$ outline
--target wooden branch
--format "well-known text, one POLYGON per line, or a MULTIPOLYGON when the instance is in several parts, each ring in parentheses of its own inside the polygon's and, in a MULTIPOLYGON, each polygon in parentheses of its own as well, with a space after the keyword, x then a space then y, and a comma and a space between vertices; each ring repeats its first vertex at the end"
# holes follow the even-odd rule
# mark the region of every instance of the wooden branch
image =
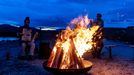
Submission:
POLYGON ((84 65, 80 56, 77 55, 76 49, 73 38, 70 39, 72 40, 71 43, 72 41, 71 46, 73 47, 72 52, 73 57, 72 55, 73 58, 74 56, 74 62, 77 63, 79 69, 80 68, 84 68, 84 65))

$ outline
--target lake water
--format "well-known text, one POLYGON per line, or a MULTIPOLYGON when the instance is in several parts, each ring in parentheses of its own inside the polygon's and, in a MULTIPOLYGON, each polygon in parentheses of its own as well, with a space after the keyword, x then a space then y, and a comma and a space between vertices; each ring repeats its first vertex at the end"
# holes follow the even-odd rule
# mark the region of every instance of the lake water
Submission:
POLYGON ((16 37, 0 37, 0 41, 5 41, 9 40, 13 41, 14 40, 18 40, 18 38, 16 37))

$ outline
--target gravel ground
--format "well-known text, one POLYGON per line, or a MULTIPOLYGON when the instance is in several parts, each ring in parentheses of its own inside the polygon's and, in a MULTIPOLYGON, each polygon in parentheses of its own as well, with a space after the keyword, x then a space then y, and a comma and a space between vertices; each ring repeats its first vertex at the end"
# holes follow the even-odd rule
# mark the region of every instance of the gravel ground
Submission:
MULTIPOLYGON (((32 61, 25 61, 19 60, 15 57, 19 55, 21 47, 20 46, 18 42, 11 42, 7 41, 9 42, 0 42, 0 47, 1 45, 0 50, 0 75, 52 75, 52 74, 43 69, 42 64, 44 60, 37 59, 32 61), (6 60, 6 55, 8 51, 10 54, 10 60, 6 60)), ((86 56, 86 59, 91 61, 93 64, 93 65, 92 69, 88 72, 89 74, 90 75, 134 75, 133 73, 134 71, 134 62, 131 58, 132 58, 132 49, 128 47, 119 47, 112 49, 114 50, 113 53, 113 57, 114 59, 112 60, 108 58, 108 54, 106 49, 104 47, 104 50, 102 54, 102 58, 100 59, 94 59, 91 57, 90 56, 86 56), (128 55, 130 58, 127 57, 128 55), (123 52, 122 49, 123 49, 124 49, 123 52), (131 54, 126 54, 129 53, 131 54), (122 52, 121 54, 121 50, 122 52), (128 52, 129 51, 131 52, 128 52), (126 59, 127 58, 129 59, 126 59)), ((112 44, 116 42, 109 43, 112 41, 109 41, 105 43, 110 44, 112 44)), ((117 43, 115 44, 119 44, 121 43, 117 43)))

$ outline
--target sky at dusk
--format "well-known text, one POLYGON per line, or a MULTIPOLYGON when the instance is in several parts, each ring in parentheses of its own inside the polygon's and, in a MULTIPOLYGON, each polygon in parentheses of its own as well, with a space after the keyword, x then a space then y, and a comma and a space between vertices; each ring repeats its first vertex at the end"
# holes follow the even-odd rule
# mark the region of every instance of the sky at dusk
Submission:
POLYGON ((95 19, 97 13, 101 13, 103 15, 102 19, 103 18, 105 23, 105 27, 123 27, 134 26, 134 14, 133 16, 134 10, 134 0, 0 0, 0 24, 4 24, 4 23, 8 24, 23 25, 23 21, 26 16, 29 16, 31 19, 31 26, 37 26, 56 27, 66 27, 67 25, 71 20, 72 19, 79 16, 79 15, 83 15, 88 14, 88 17, 92 19, 95 19))

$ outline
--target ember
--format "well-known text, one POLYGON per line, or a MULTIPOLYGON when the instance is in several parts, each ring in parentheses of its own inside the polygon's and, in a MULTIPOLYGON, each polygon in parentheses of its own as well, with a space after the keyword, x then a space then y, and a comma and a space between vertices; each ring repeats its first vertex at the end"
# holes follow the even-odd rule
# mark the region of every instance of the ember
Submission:
MULTIPOLYGON (((90 28, 86 27, 89 25, 90 21, 87 16, 83 16, 85 17, 81 17, 75 18, 75 19, 71 21, 70 26, 67 27, 66 30, 64 30, 59 34, 57 39, 50 56, 47 64, 47 67, 49 67, 61 69, 81 69, 87 67, 87 64, 84 63, 84 59, 82 57, 85 52, 91 52, 93 48, 94 47, 96 46, 96 42, 93 41, 94 36, 99 28, 99 26, 97 25, 90 28)), ((90 67, 92 64, 93 63, 90 63, 90 67)))

